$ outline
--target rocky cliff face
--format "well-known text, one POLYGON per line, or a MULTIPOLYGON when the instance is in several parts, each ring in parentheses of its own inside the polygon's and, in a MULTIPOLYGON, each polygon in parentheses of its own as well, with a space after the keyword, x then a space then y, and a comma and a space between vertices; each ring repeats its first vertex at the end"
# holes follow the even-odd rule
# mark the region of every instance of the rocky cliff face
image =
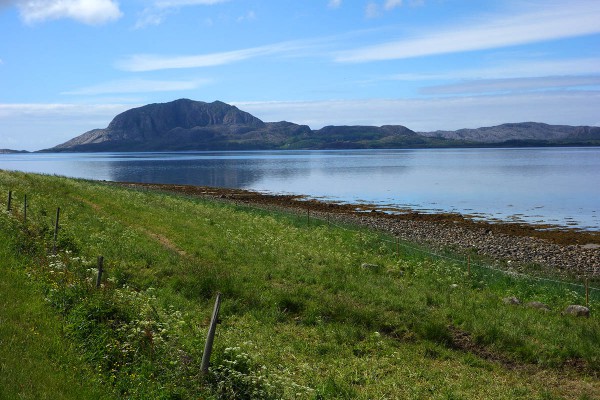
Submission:
POLYGON ((183 145, 182 139, 190 140, 190 136, 195 136, 195 141, 206 139, 214 138, 216 131, 228 134, 245 131, 266 129, 266 124, 259 119, 235 107, 219 101, 208 103, 181 99, 167 103, 152 104, 126 111, 116 116, 106 129, 96 129, 85 133, 53 148, 52 150, 87 149, 97 148, 101 150, 111 146, 119 148, 130 147, 151 150, 160 150, 161 146, 183 145))

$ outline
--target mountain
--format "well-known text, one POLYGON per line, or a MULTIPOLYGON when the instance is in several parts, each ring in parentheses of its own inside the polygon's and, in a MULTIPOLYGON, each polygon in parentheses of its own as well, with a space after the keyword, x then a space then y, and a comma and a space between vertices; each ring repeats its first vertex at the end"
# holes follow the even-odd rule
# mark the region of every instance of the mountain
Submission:
POLYGON ((126 111, 116 116, 105 129, 94 129, 53 148, 49 151, 150 151, 173 150, 204 150, 270 148, 279 146, 291 135, 300 135, 310 132, 310 127, 283 122, 275 123, 266 123, 248 113, 242 111, 235 107, 219 101, 210 103, 181 99, 168 103, 152 104, 126 111))
POLYGON ((469 141, 483 143, 499 143, 520 141, 559 142, 598 140, 600 139, 600 127, 556 125, 550 125, 542 123, 530 122, 523 123, 509 123, 491 127, 485 127, 474 129, 462 129, 454 131, 446 131, 424 132, 420 133, 421 135, 432 138, 441 138, 455 140, 469 141))
POLYGON ((284 121, 278 122, 264 122, 248 113, 240 110, 236 107, 219 101, 208 103, 186 99, 180 99, 167 103, 151 104, 126 111, 116 116, 106 128, 92 130, 50 149, 44 150, 49 152, 124 151, 232 150, 285 149, 328 149, 462 147, 501 146, 600 145, 600 128, 584 126, 577 127, 529 122, 509 124, 475 129, 464 129, 453 131, 415 132, 401 125, 369 126, 328 126, 313 131, 307 126, 284 121))
POLYGON ((0 149, 0 154, 13 154, 24 153, 28 153, 28 151, 22 150, 3 149, 0 149))

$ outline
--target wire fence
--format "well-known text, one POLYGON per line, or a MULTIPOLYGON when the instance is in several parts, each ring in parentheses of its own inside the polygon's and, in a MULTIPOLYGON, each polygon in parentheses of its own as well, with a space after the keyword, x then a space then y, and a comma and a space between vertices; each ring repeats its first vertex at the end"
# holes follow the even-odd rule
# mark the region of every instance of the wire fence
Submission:
MULTIPOLYGON (((397 246, 432 258, 443 259, 460 265, 467 269, 490 271, 507 277, 539 282, 543 282, 561 286, 565 286, 580 290, 587 294, 594 291, 597 296, 600 296, 600 287, 590 286, 587 278, 581 283, 567 281, 537 276, 511 270, 504 269, 479 261, 470 260, 470 256, 466 259, 439 253, 431 248, 419 247, 408 243, 399 237, 396 237, 396 241, 380 237, 380 240, 390 246, 397 246)), ((360 224, 350 222, 342 224, 338 223, 335 217, 331 217, 329 214, 324 218, 321 213, 312 212, 307 208, 306 210, 298 209, 291 211, 299 219, 305 219, 308 224, 318 221, 322 224, 326 224, 347 231, 357 231, 362 228, 360 224)), ((290 209, 280 206, 259 205, 259 206, 242 202, 235 202, 236 205, 253 209, 262 209, 290 214, 290 209)))
MULTIPOLYGON (((471 273, 471 270, 490 271, 507 277, 571 287, 585 292, 587 296, 591 291, 600 295, 600 287, 589 286, 587 277, 584 283, 579 283, 531 275, 524 273, 501 268, 479 261, 471 260, 470 256, 462 259, 452 255, 442 254, 430 247, 421 247, 408 243, 399 237, 394 241, 380 235, 385 234, 381 232, 378 239, 389 246, 396 246, 399 253, 399 247, 435 259, 442 259, 460 265, 471 273)), ((257 209, 288 214, 295 214, 297 219, 305 219, 308 225, 316 223, 325 224, 350 232, 358 232, 361 228, 373 232, 374 231, 356 222, 339 223, 336 217, 324 212, 311 213, 309 209, 298 208, 294 211, 282 206, 258 205, 244 202, 234 201, 235 206, 251 209, 257 209)), ((9 190, 7 202, 6 212, 19 214, 27 223, 27 197, 24 195, 24 205, 23 210, 16 210, 13 197, 13 192, 9 190)), ((54 246, 56 246, 56 237, 58 230, 59 209, 57 209, 56 224, 54 231, 54 246)), ((225 199, 216 199, 222 202, 231 204, 231 200, 225 199)))

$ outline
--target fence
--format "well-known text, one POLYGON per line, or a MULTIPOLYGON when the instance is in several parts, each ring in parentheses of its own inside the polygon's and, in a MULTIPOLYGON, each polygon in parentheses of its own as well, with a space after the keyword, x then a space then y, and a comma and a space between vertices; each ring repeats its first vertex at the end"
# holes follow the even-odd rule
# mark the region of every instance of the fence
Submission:
MULTIPOLYGON (((510 278, 526 280, 548 284, 570 287, 583 293, 589 304, 590 292, 594 297, 598 296, 600 301, 600 287, 590 286, 588 277, 584 278, 583 282, 579 283, 531 275, 523 273, 504 269, 479 261, 472 260, 470 255, 462 259, 454 255, 445 255, 435 251, 431 248, 420 247, 406 242, 397 237, 393 240, 381 235, 379 239, 389 247, 395 250, 398 255, 401 253, 400 249, 435 259, 442 259, 461 266, 469 275, 485 271, 510 278)), ((341 223, 329 213, 325 213, 313 212, 308 209, 298 209, 292 212, 300 222, 305 221, 306 225, 324 224, 348 231, 357 232, 361 229, 368 230, 353 223, 341 223)), ((271 212, 275 211, 290 214, 290 209, 274 206, 249 204, 236 201, 236 206, 252 209, 263 209, 271 212)), ((60 207, 56 210, 53 239, 53 252, 57 251, 57 241, 59 229, 60 207)), ((14 196, 13 191, 8 191, 7 212, 12 213, 16 212, 13 202, 14 196)), ((29 205, 25 194, 22 217, 25 224, 27 221, 27 210, 29 205)), ((230 202, 230 200, 220 200, 224 202, 230 202)))
MULTIPOLYGON (((456 264, 461 266, 470 274, 476 270, 482 271, 486 271, 509 278, 526 280, 559 286, 569 287, 580 292, 585 296, 587 305, 589 305, 590 296, 594 296, 600 302, 600 287, 589 286, 590 277, 584 277, 580 283, 531 275, 525 273, 504 269, 479 261, 472 260, 470 254, 462 259, 454 255, 445 255, 435 251, 431 248, 419 247, 408 243, 397 237, 393 240, 384 237, 385 233, 381 232, 380 239, 382 243, 386 243, 390 247, 396 249, 396 253, 400 254, 400 248, 429 257, 433 259, 442 259, 456 264)), ((342 230, 358 232, 361 229, 368 229, 351 222, 342 224, 337 221, 330 213, 311 212, 309 208, 292 210, 280 206, 260 205, 251 205, 241 202, 236 202, 236 206, 252 209, 258 208, 273 212, 288 213, 292 213, 301 224, 304 220, 307 225, 321 224, 335 227, 342 230)), ((226 203, 231 200, 220 200, 226 203)))

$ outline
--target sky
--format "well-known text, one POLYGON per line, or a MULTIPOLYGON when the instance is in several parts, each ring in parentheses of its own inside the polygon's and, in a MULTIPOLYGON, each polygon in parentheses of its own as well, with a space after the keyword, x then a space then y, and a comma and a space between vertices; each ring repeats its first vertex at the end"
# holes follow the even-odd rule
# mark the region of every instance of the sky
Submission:
POLYGON ((415 131, 450 130, 528 121, 556 124, 600 126, 600 1, 596 0, 301 0, 0 0, 0 148, 35 150, 49 148, 92 129, 106 127, 115 115, 133 107, 185 98, 208 102, 225 101, 267 122, 286 120, 316 129, 328 125, 403 125, 415 131))

